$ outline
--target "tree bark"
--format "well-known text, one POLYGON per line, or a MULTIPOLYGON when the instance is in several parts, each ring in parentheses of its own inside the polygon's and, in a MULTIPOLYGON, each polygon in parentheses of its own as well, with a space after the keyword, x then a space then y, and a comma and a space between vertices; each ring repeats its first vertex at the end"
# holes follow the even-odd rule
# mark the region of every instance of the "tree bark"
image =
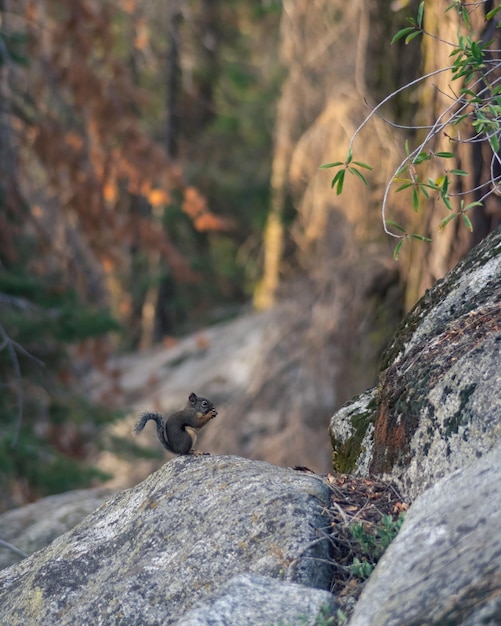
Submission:
POLYGON ((166 82, 166 111, 165 134, 165 146, 167 154, 172 158, 177 156, 178 152, 178 140, 180 119, 179 102, 179 96, 181 88, 181 73, 179 65, 180 61, 180 53, 179 49, 180 43, 180 25, 182 18, 180 9, 176 0, 172 0, 168 3, 167 16, 167 24, 166 28, 168 45, 167 46, 165 84, 166 82))

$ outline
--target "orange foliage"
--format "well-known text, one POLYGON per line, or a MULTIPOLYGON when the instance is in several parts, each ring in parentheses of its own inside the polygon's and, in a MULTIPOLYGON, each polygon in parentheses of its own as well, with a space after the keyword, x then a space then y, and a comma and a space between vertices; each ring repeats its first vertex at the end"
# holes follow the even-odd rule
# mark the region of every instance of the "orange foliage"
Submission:
POLYGON ((182 206, 183 211, 192 219, 196 229, 200 231, 219 230, 227 230, 230 226, 228 221, 218 217, 208 210, 206 199, 193 187, 187 187, 184 191, 184 198, 182 206))
POLYGON ((186 279, 195 278, 186 261, 152 215, 143 215, 139 221, 123 198, 123 192, 146 198, 151 207, 160 207, 169 203, 172 189, 184 190, 183 210, 190 216, 196 229, 205 230, 226 228, 226 223, 211 213, 204 198, 195 188, 186 186, 180 166, 170 160, 164 149, 143 131, 137 113, 148 97, 134 83, 128 67, 114 52, 114 11, 122 10, 129 20, 135 15, 136 46, 145 47, 148 34, 145 26, 137 16, 138 3, 133 0, 121 0, 119 4, 94 0, 21 0, 24 4, 24 13, 31 44, 32 63, 28 69, 32 100, 38 104, 37 118, 24 128, 24 138, 46 169, 50 188, 57 196, 63 210, 78 218, 78 225, 87 236, 90 245, 99 257, 117 260, 124 254, 124 246, 131 242, 139 243, 147 250, 159 252, 170 264, 176 276, 186 279))
POLYGON ((143 50, 148 46, 149 42, 149 34, 147 26, 144 19, 136 21, 136 32, 134 40, 134 47, 139 50, 143 50))
POLYGON ((103 189, 103 196, 106 201, 110 203, 116 202, 118 197, 118 189, 115 181, 109 180, 104 183, 103 189))
POLYGON ((147 195, 149 203, 153 206, 162 206, 168 204, 170 200, 170 196, 162 189, 151 189, 147 195))
POLYGON ((230 225, 229 221, 221 218, 208 211, 201 214, 194 218, 194 225, 197 230, 201 232, 208 231, 212 231, 216 230, 220 231, 229 229, 230 225))

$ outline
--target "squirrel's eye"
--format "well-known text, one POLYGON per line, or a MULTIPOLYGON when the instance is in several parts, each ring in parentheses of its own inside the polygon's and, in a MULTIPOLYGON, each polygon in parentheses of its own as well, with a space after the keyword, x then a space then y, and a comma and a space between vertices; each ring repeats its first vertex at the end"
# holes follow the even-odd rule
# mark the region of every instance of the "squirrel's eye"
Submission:
POLYGON ((208 402, 205 400, 203 401, 202 402, 202 407, 206 408, 208 406, 208 402))

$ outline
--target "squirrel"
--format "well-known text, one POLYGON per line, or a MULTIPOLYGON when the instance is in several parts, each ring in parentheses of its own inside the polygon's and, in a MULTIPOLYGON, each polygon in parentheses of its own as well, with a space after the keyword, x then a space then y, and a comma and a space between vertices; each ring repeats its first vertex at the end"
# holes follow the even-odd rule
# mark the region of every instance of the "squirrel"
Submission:
POLYGON ((135 435, 142 431, 149 420, 156 421, 157 436, 162 445, 170 452, 181 455, 195 453, 193 449, 197 438, 197 432, 218 414, 211 400, 198 396, 192 392, 184 409, 172 414, 165 419, 162 415, 156 412, 146 412, 141 415, 133 431, 135 435))

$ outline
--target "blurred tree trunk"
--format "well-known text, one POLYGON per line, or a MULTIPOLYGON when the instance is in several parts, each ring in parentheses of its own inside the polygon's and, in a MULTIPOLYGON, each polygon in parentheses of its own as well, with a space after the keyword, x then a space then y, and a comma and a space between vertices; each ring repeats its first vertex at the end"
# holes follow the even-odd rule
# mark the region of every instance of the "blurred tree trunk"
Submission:
MULTIPOLYGON (((193 12, 190 16, 190 24, 183 25, 182 3, 177 0, 170 0, 167 5, 167 43, 165 85, 166 94, 165 103, 165 142, 167 153, 171 158, 177 157, 183 137, 190 136, 196 140, 197 134, 202 134, 215 116, 214 91, 219 71, 219 53, 220 38, 219 25, 221 20, 220 3, 216 0, 201 0, 192 7, 193 12), (181 55, 183 45, 191 47, 191 63, 194 69, 191 79, 191 91, 188 104, 183 98, 181 55)), ((158 286, 150 289, 155 291, 154 324, 151 342, 157 342, 175 331, 175 317, 172 312, 172 302, 176 295, 176 282, 166 263, 160 259, 158 271, 163 277, 158 286)), ((204 246, 202 237, 199 245, 204 246)))
POLYGON ((263 239, 264 258, 262 279, 256 288, 254 296, 254 303, 257 309, 269 308, 274 302, 280 279, 280 272, 284 242, 284 231, 283 218, 286 203, 289 175, 290 162, 295 143, 297 130, 297 107, 294 103, 294 96, 301 87, 301 77, 292 67, 283 87, 277 110, 274 147, 270 185, 270 206, 263 239))
POLYGON ((281 26, 280 54, 282 63, 287 72, 277 106, 274 134, 274 144, 270 185, 270 206, 263 239, 263 271, 262 278, 254 291, 254 304, 259 309, 269 308, 274 302, 277 290, 279 286, 285 233, 283 221, 287 202, 290 192, 290 167, 293 151, 302 134, 322 107, 325 99, 325 89, 317 80, 325 69, 322 63, 322 47, 328 48, 333 43, 328 31, 322 33, 322 37, 318 42, 309 36, 318 32, 318 20, 324 14, 327 22, 330 16, 325 2, 303 0, 283 1, 283 14, 281 26))
MULTIPOLYGON (((426 246, 412 245, 404 255, 407 262, 405 267, 406 289, 406 309, 410 308, 424 292, 443 276, 477 243, 499 223, 501 205, 498 195, 492 195, 485 201, 484 206, 474 208, 471 215, 474 230, 471 234, 460 220, 453 220, 441 233, 437 227, 448 212, 442 203, 432 196, 422 202, 419 212, 414 215, 414 232, 420 232, 432 238, 432 242, 426 246)), ((434 139, 433 145, 428 146, 434 151, 453 151, 456 157, 446 164, 449 169, 463 169, 469 173, 467 177, 456 177, 456 192, 465 193, 462 197, 466 204, 480 199, 487 189, 478 187, 490 179, 490 158, 485 142, 465 143, 453 141, 443 132, 434 139)), ((445 12, 450 3, 446 0, 425 0, 424 29, 434 37, 423 37, 422 51, 423 61, 423 75, 451 65, 450 48, 442 41, 455 42, 461 25, 458 13, 454 10, 445 12)), ((419 90, 417 125, 430 126, 450 105, 451 88, 458 92, 462 85, 457 81, 452 81, 452 72, 441 72, 419 90)), ((471 11, 470 18, 479 38, 483 39, 482 32, 486 29, 483 11, 471 11)), ((434 180, 444 173, 435 159, 428 169, 426 176, 434 180)), ((448 134, 453 135, 455 131, 451 128, 448 134)), ((493 32, 484 40, 492 38, 493 32)), ((499 48, 499 41, 493 46, 499 48)), ((471 128, 468 135, 474 135, 471 128)), ((417 139, 423 138, 420 132, 417 139)), ((488 10, 484 2, 484 11, 488 10)))
MULTIPOLYGON (((490 232, 501 224, 501 198, 499 190, 484 201, 483 206, 475 208, 472 219, 474 229, 473 234, 473 243, 477 244, 490 232)), ((483 185, 490 180, 491 174, 489 166, 491 156, 491 151, 486 142, 472 144, 472 162, 473 188, 477 190, 473 196, 473 200, 481 200, 483 185)), ((497 51, 496 59, 499 59, 499 51, 501 47, 501 32, 500 28, 501 18, 499 14, 487 23, 478 25, 482 41, 493 41, 489 49, 497 51)), ((501 174, 501 168, 497 159, 493 164, 493 175, 498 178, 501 174)), ((493 1, 487 1, 484 6, 484 14, 492 9, 493 1)), ((501 69, 498 68, 496 74, 491 80, 500 80, 501 69)), ((490 53, 491 59, 494 53, 490 53)))
MULTIPOLYGON (((403 218, 412 223, 412 232, 417 232, 432 238, 432 243, 425 245, 418 244, 407 247, 402 256, 406 286, 406 309, 411 308, 421 295, 458 262, 472 245, 472 237, 459 220, 452 221, 443 232, 438 232, 438 227, 447 210, 433 194, 429 199, 422 199, 419 211, 413 215, 411 211, 403 218)), ((422 41, 422 71, 423 75, 451 65, 450 50, 442 41, 455 41, 459 22, 456 11, 444 12, 448 4, 447 0, 426 0, 424 15, 424 28, 436 38, 424 37, 422 41)), ((432 82, 426 81, 418 92, 418 112, 416 125, 430 126, 450 103, 448 96, 450 92, 451 72, 443 72, 434 77, 432 82)), ((447 162, 451 169, 462 168, 471 171, 471 159, 466 146, 455 147, 442 133, 434 141, 430 148, 434 151, 456 151, 456 160, 447 162)), ((442 174, 436 159, 427 169, 426 176, 435 180, 442 174)), ((424 136, 424 131, 420 131, 412 140, 414 147, 424 136)), ((472 180, 470 175, 466 184, 471 184, 472 180)))
POLYGON ((166 70, 165 74, 166 94, 166 103, 165 146, 168 155, 173 158, 177 156, 179 147, 178 142, 180 118, 180 99, 179 97, 181 89, 180 52, 180 26, 182 18, 180 9, 176 0, 171 0, 167 6, 167 23, 166 27, 167 39, 166 70))
POLYGON ((196 61, 197 73, 195 77, 193 101, 195 105, 194 112, 195 129, 201 131, 213 120, 215 115, 214 100, 214 90, 219 72, 219 50, 221 38, 220 26, 221 22, 220 0, 200 0, 199 15, 195 18, 196 54, 196 61))
MULTIPOLYGON (((277 111, 275 143, 271 184, 271 204, 264 236, 263 277, 255 292, 255 304, 261 308, 271 305, 280 282, 280 273, 283 268, 283 252, 288 233, 283 224, 284 207, 294 178, 296 207, 304 202, 304 185, 295 174, 294 158, 314 124, 321 119, 305 103, 304 91, 308 91, 312 72, 317 78, 316 96, 323 99, 324 115, 338 103, 353 97, 353 105, 343 120, 340 112, 325 133, 324 140, 326 145, 337 124, 344 125, 347 140, 332 154, 324 154, 315 166, 327 161, 345 160, 347 141, 357 125, 348 121, 358 109, 363 117, 365 99, 374 104, 416 77, 450 65, 450 48, 441 41, 455 41, 460 23, 456 10, 444 11, 451 2, 426 0, 424 29, 435 37, 423 37, 421 48, 416 40, 409 45, 389 45, 393 34, 407 24, 405 18, 416 13, 418 3, 414 2, 399 11, 382 0, 359 0, 348 5, 340 2, 328 3, 318 0, 305 7, 302 2, 285 3, 282 25, 282 60, 287 73, 277 111), (314 21, 322 20, 337 36, 334 48, 319 33, 320 25, 314 21), (300 110, 306 110, 306 127, 301 127, 300 110), (329 22, 329 12, 334 6, 338 14, 329 22), (315 56, 311 51, 320 49, 323 41, 325 48, 315 56), (340 23, 345 28, 338 33, 340 23)), ((475 228, 472 236, 459 219, 449 224, 442 233, 438 231, 438 225, 448 211, 433 197, 423 201, 417 214, 409 210, 407 200, 401 194, 392 201, 392 210, 410 231, 433 237, 431 244, 414 243, 404 247, 399 260, 399 266, 405 287, 405 307, 410 308, 422 294, 459 261, 467 251, 499 222, 500 198, 491 196, 483 209, 476 209, 472 217, 475 228)), ((450 103, 451 73, 444 72, 421 84, 419 88, 394 97, 383 112, 385 118, 407 125, 430 126, 450 103)), ((456 183, 460 192, 477 187, 489 177, 489 162, 483 157, 483 144, 453 144, 442 134, 433 141, 432 150, 455 151, 455 160, 447 162, 450 167, 469 171, 471 176, 456 183)), ((344 212, 359 230, 372 229, 375 237, 381 230, 381 220, 373 206, 381 204, 384 186, 391 178, 392 169, 388 167, 374 192, 373 201, 364 207, 349 195, 355 185, 349 179, 341 199, 345 207, 344 212), (347 207, 354 204, 358 207, 347 212, 347 207)), ((354 146, 355 158, 365 161, 364 153, 373 142, 383 152, 395 147, 395 159, 403 158, 405 138, 415 147, 424 136, 423 131, 374 130, 377 125, 372 119, 370 126, 374 133, 363 143, 359 139, 354 146), (389 143, 384 141, 381 131, 387 133, 389 143)), ((308 218, 301 209, 297 224, 302 223, 301 230, 308 239, 322 239, 322 202, 317 199, 317 207, 308 218)), ((482 11, 472 11, 472 20, 480 33, 484 27, 482 11)), ((441 173, 435 159, 425 176, 435 180, 441 173)), ((466 203, 478 199, 478 193, 464 196, 466 203)), ((381 173, 382 165, 377 159, 370 164, 381 173)), ((329 191, 332 205, 339 204, 334 192, 329 191)))
MULTIPOLYGON (((13 254, 11 238, 9 234, 7 222, 11 220, 16 212, 14 204, 14 197, 17 193, 18 183, 17 184, 16 164, 17 160, 13 148, 13 134, 11 125, 10 106, 11 99, 9 78, 12 61, 8 50, 2 37, 0 49, 0 251, 10 252, 9 257, 13 254)), ((4 0, 0 0, 0 26, 3 30, 7 26, 6 22, 7 16, 4 0)), ((0 256, 0 270, 4 260, 0 256)))
MULTIPOLYGON (((129 315, 127 321, 128 330, 126 340, 127 348, 133 350, 149 345, 148 338, 148 330, 151 326, 147 308, 149 289, 145 279, 151 272, 151 257, 152 251, 147 250, 141 243, 139 234, 134 234, 129 247, 130 262, 128 291, 130 302, 129 315)), ((151 213, 151 207, 142 196, 135 194, 128 194, 129 212, 131 218, 139 226, 141 220, 148 217, 151 213)))
MULTIPOLYGON (((165 65, 165 146, 168 156, 174 159, 179 155, 179 138, 181 119, 180 103, 181 85, 180 52, 182 14, 178 0, 169 0, 166 8, 167 14, 166 33, 167 43, 165 65)), ((152 343, 156 343, 174 332, 174 321, 171 314, 171 302, 174 296, 175 283, 164 260, 160 259, 158 270, 162 277, 157 288, 150 288, 155 290, 155 295, 151 294, 155 301, 153 334, 151 338, 152 343)))

